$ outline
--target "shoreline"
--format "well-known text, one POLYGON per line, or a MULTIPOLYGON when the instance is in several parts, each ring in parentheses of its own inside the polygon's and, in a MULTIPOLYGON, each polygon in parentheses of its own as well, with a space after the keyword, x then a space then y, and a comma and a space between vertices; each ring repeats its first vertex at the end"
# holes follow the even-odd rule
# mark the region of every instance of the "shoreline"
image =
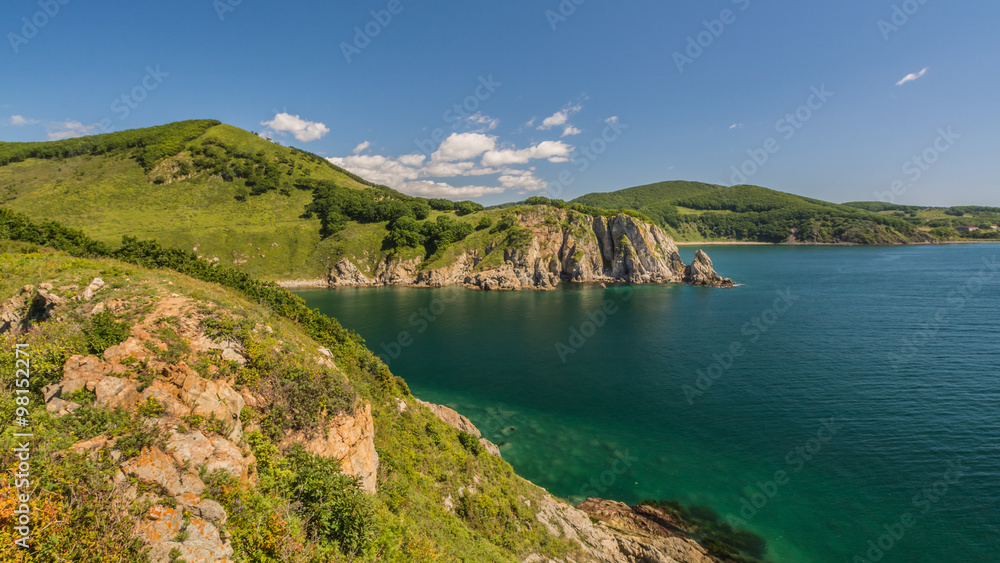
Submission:
MULTIPOLYGON (((773 243, 750 241, 737 241, 733 242, 717 241, 675 241, 676 247, 709 246, 763 246, 786 247, 815 247, 828 246, 851 247, 892 247, 952 245, 983 244, 999 244, 1000 240, 960 240, 958 241, 944 241, 937 243, 917 243, 894 245, 867 245, 847 243, 773 243)), ((272 280, 276 284, 286 289, 329 289, 341 287, 353 288, 360 287, 407 287, 433 289, 449 286, 420 286, 409 284, 331 284, 327 279, 318 278, 316 279, 272 280)), ((574 282, 577 283, 621 283, 621 280, 592 280, 588 282, 574 282)), ((450 286, 464 286, 467 284, 450 284, 450 286)))
POLYGON ((710 246, 733 245, 734 246, 777 246, 785 243, 771 243, 763 242, 741 241, 732 242, 712 241, 707 241, 703 242, 699 241, 688 241, 684 242, 678 241, 674 241, 676 246, 695 246, 699 245, 710 246))

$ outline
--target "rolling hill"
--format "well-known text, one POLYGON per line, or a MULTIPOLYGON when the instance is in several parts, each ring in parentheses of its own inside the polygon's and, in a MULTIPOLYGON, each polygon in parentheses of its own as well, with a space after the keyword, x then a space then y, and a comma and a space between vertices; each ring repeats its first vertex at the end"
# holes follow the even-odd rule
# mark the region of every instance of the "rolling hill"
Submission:
POLYGON ((167 246, 194 251, 206 260, 224 263, 266 280, 322 278, 339 258, 350 256, 369 273, 390 254, 403 258, 432 257, 433 253, 461 240, 483 220, 481 204, 409 197, 387 187, 375 185, 312 154, 272 143, 249 132, 208 119, 62 141, 39 143, 0 143, 0 205, 38 219, 47 218, 82 230, 99 241, 116 244, 123 235, 154 240, 167 246), (422 233, 423 223, 403 222, 399 237, 386 243, 389 224, 405 217, 433 223, 422 233))
POLYGON ((694 182, 675 181, 646 185, 608 193, 593 193, 574 199, 572 203, 601 208, 624 208, 634 210, 650 218, 681 241, 748 241, 773 243, 850 244, 902 244, 934 242, 934 238, 911 223, 896 217, 845 205, 841 205, 755 186, 741 185, 728 187, 694 182))

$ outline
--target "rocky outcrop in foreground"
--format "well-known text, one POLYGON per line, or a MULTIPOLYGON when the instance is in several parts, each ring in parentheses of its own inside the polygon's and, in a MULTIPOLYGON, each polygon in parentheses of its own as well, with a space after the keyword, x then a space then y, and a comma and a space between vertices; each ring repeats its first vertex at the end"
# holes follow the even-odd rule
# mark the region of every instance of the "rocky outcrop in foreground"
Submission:
POLYGON ((564 282, 688 283, 731 288, 733 282, 714 273, 711 260, 701 250, 695 264, 685 267, 674 241, 659 227, 624 214, 607 217, 595 217, 561 209, 541 207, 522 211, 515 216, 524 234, 514 245, 495 243, 489 247, 471 249, 459 254, 451 264, 434 269, 419 270, 420 259, 400 260, 391 256, 375 266, 373 275, 367 275, 349 258, 343 258, 332 267, 327 280, 329 286, 402 285, 428 287, 459 285, 486 290, 551 289, 564 282))
MULTIPOLYGON (((708 554, 704 547, 680 532, 682 523, 677 522, 677 527, 660 525, 656 520, 641 517, 629 520, 622 518, 615 519, 607 516, 608 512, 623 513, 630 510, 625 504, 598 499, 589 499, 576 508, 550 496, 546 495, 538 509, 538 520, 555 534, 561 529, 566 536, 579 542, 585 552, 595 560, 608 563, 717 563, 717 559, 708 554)), ((526 561, 545 561, 541 558, 530 559, 526 561)))
MULTIPOLYGON (((227 513, 219 503, 202 497, 208 487, 199 475, 225 471, 237 480, 254 483, 256 460, 246 444, 242 413, 245 406, 266 407, 267 401, 243 387, 238 392, 232 378, 221 377, 212 366, 209 380, 183 361, 162 362, 154 351, 167 349, 167 345, 153 334, 159 319, 170 316, 180 319, 177 330, 194 355, 211 353, 240 364, 247 363, 242 351, 234 341, 209 339, 200 327, 196 303, 176 296, 161 300, 145 319, 131 328, 131 335, 122 343, 108 348, 101 357, 74 355, 65 362, 62 379, 42 389, 47 411, 62 417, 82 407, 73 401, 83 390, 94 394, 94 406, 131 411, 155 405, 161 411, 150 420, 164 440, 143 448, 139 455, 126 460, 116 445, 118 438, 103 434, 71 446, 74 453, 96 457, 108 452, 119 466, 113 480, 116 498, 126 507, 143 507, 136 528, 137 535, 148 549, 151 562, 173 562, 172 552, 189 561, 232 562, 233 548, 225 532, 227 513), (141 381, 129 377, 138 362, 157 375, 151 380, 141 381), (211 421, 205 428, 188 427, 192 420, 211 421)), ((358 477, 363 491, 375 494, 379 460, 374 443, 374 423, 370 404, 359 400, 352 411, 330 418, 318 437, 292 432, 285 437, 284 445, 301 442, 309 452, 337 459, 344 474, 358 477)), ((23 311, 28 303, 39 302, 39 313, 20 319, 7 315, 5 331, 52 312, 46 304, 60 302, 42 290, 27 285, 13 301, 3 304, 4 311, 23 311)), ((317 349, 316 363, 335 370, 328 351, 317 349)))

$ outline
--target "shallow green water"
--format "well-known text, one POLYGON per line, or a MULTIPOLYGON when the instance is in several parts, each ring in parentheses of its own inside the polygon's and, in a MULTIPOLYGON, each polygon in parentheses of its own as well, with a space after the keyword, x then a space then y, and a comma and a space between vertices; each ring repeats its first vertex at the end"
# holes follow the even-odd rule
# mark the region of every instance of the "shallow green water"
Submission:
POLYGON ((709 250, 720 272, 744 284, 731 290, 670 286, 610 287, 565 285, 553 292, 484 293, 461 290, 353 289, 297 292, 306 300, 362 334, 420 398, 455 407, 478 425, 522 476, 573 502, 591 495, 631 502, 656 497, 707 506, 765 537, 770 561, 828 561, 945 562, 1000 561, 1000 270, 996 270, 1000 244, 953 247, 863 248, 714 247, 709 250))

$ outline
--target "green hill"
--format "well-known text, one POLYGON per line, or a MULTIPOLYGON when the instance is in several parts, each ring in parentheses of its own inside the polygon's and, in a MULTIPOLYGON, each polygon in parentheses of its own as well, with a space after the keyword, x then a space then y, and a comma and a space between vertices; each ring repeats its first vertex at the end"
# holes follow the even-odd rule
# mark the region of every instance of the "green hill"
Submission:
POLYGON ((608 193, 592 193, 576 199, 572 202, 602 208, 628 208, 643 214, 667 229, 680 241, 736 241, 817 243, 900 244, 932 241, 930 237, 910 222, 864 209, 831 203, 756 186, 742 185, 728 187, 701 183, 677 181, 641 186, 608 193))
POLYGON ((0 143, 0 205, 36 217, 45 217, 82 230, 102 242, 115 243, 123 236, 140 237, 198 253, 204 259, 226 264, 265 279, 315 279, 326 275, 329 265, 345 255, 372 266, 392 252, 407 258, 432 255, 452 243, 461 241, 483 218, 471 215, 484 209, 476 203, 415 198, 369 182, 305 151, 276 145, 249 132, 214 121, 202 120, 62 141, 39 143, 0 143), (390 227, 396 227, 397 237, 386 242, 390 227))
POLYGON ((1000 207, 976 206, 930 207, 901 205, 882 202, 850 202, 843 205, 866 210, 906 221, 923 230, 929 230, 931 235, 942 240, 989 241, 1000 240, 1000 232, 996 228, 1000 223, 1000 207))

